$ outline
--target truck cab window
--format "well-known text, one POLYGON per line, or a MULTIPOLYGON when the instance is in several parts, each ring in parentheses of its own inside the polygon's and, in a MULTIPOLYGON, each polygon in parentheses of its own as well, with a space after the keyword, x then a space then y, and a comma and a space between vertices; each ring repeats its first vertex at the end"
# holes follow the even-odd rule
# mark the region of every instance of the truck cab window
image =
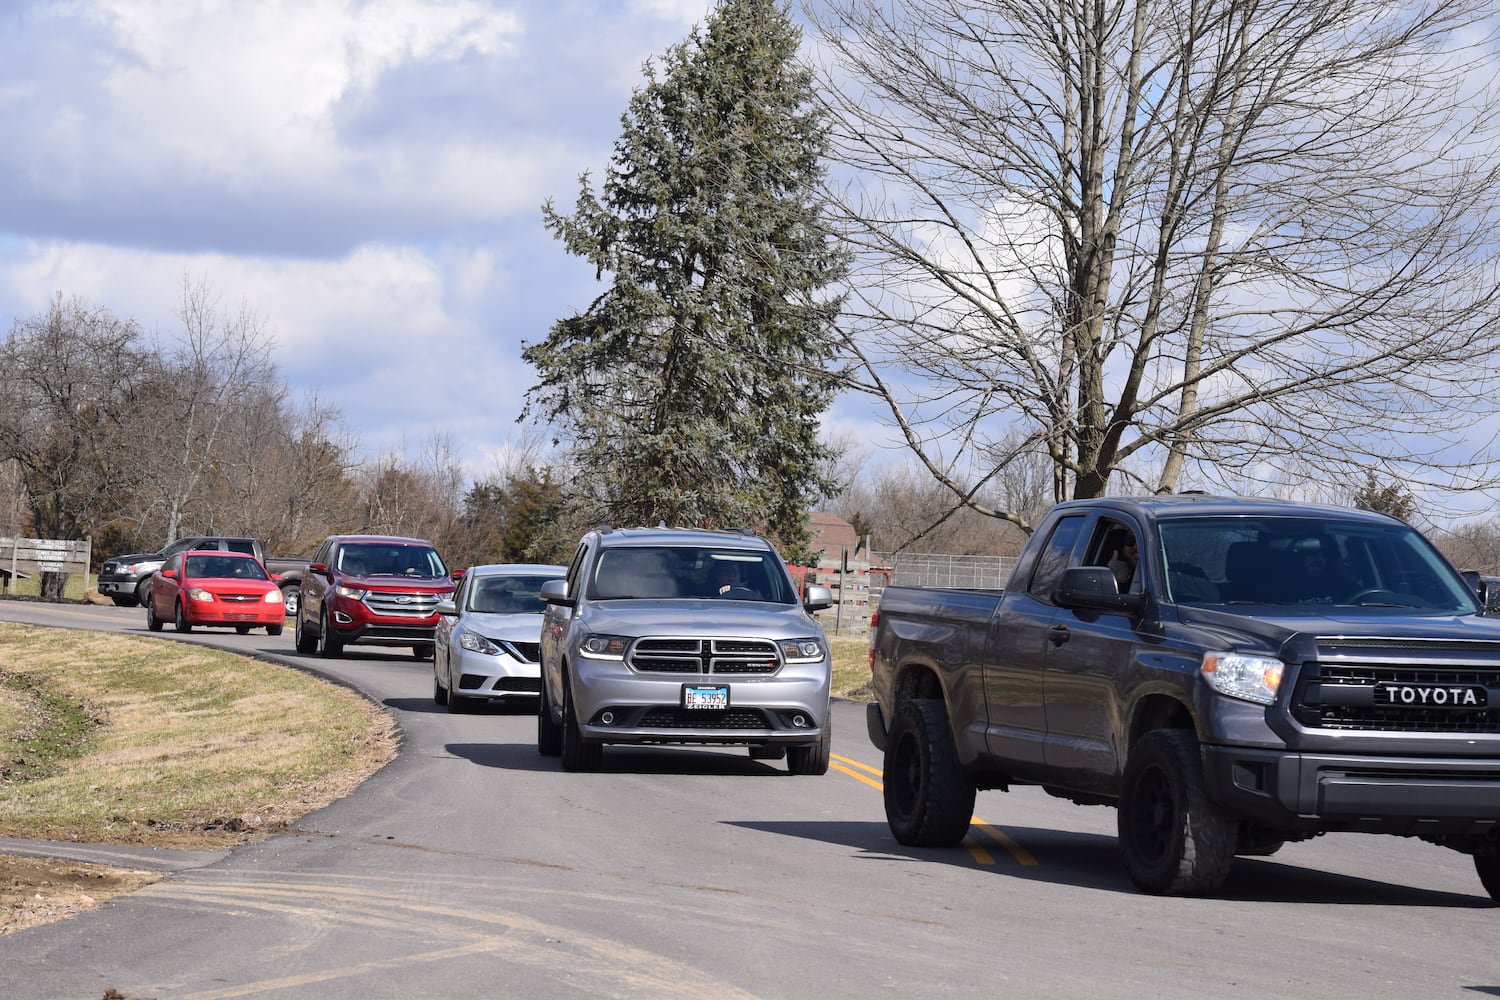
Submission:
POLYGON ((1027 592, 1036 599, 1051 603, 1051 595, 1064 569, 1073 564, 1073 554, 1082 532, 1085 518, 1079 516, 1060 518, 1048 539, 1045 548, 1038 557, 1027 592))

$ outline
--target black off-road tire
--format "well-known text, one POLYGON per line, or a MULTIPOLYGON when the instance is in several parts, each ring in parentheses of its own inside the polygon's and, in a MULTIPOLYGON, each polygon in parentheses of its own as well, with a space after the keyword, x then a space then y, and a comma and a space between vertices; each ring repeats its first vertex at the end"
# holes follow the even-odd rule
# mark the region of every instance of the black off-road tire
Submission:
POLYGON ((311 654, 317 651, 317 637, 308 633, 303 617, 298 614, 294 628, 294 642, 296 651, 302 654, 311 654))
POLYGON ((146 604, 146 619, 148 630, 155 632, 159 632, 163 630, 164 622, 155 615, 154 606, 149 600, 146 604))
POLYGON ((585 739, 582 734, 581 727, 576 715, 576 708, 571 691, 571 685, 566 675, 563 680, 563 716, 560 753, 564 770, 571 772, 596 772, 602 767, 603 745, 597 741, 585 739))
POLYGON ((1500 902, 1500 856, 1494 855, 1474 855, 1474 862, 1477 874, 1483 886, 1494 901, 1500 902))
POLYGON ((540 755, 550 757, 560 756, 562 747, 562 727, 552 718, 546 679, 543 675, 538 706, 537 735, 537 750, 540 755))
POLYGON ((1148 893, 1168 895, 1197 895, 1216 891, 1229 875, 1239 839, 1239 820, 1210 799, 1205 790, 1199 746, 1192 732, 1183 730, 1156 730, 1145 735, 1129 752, 1117 817, 1119 839, 1127 873, 1138 888, 1148 893))
POLYGON ((977 789, 972 779, 961 769, 943 701, 934 699, 910 699, 898 704, 889 730, 884 759, 883 797, 888 824, 897 841, 907 846, 946 847, 960 844, 971 822, 977 789))
POLYGON ((186 633, 192 631, 192 626, 187 620, 182 602, 179 600, 174 606, 174 627, 177 632, 186 633))
POLYGON ((823 735, 815 744, 792 746, 787 749, 787 767, 790 774, 797 775, 825 775, 830 768, 832 722, 830 709, 824 716, 823 735))

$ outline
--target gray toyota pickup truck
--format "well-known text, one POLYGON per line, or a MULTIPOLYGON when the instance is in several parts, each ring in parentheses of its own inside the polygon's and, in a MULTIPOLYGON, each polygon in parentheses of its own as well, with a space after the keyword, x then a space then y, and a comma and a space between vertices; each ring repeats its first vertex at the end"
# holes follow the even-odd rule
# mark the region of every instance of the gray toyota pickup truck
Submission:
POLYGON ((753 759, 785 759, 792 774, 821 775, 829 770, 831 735, 831 663, 824 631, 809 612, 831 605, 830 589, 812 585, 802 600, 779 555, 769 542, 750 533, 670 529, 600 529, 587 533, 578 545, 564 579, 545 582, 539 593, 548 606, 541 628, 541 680, 537 746, 542 755, 560 756, 565 771, 599 770, 605 744, 695 744, 747 746, 753 759))
POLYGON ((1285 843, 1341 830, 1415 837, 1471 855, 1485 890, 1500 900, 1500 620, 1485 616, 1471 586, 1415 529, 1387 516, 1348 509, 1230 498, 1179 496, 1061 503, 1038 525, 1003 592, 891 587, 882 596, 871 638, 874 702, 867 711, 870 740, 885 753, 884 799, 888 823, 899 842, 912 845, 956 845, 967 832, 977 790, 1032 784, 1077 803, 1114 805, 1125 869, 1143 891, 1178 894, 1211 892, 1224 883, 1236 855, 1269 855, 1285 843))

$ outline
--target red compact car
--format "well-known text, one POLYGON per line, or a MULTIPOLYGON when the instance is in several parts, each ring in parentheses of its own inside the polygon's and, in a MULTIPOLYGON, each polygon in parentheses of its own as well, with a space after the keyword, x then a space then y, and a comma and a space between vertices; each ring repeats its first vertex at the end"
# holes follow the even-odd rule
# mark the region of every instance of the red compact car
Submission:
POLYGON ((178 552, 150 579, 146 604, 147 627, 152 631, 161 631, 166 621, 172 621, 177 632, 186 632, 197 626, 233 627, 242 635, 256 627, 265 627, 269 635, 281 635, 285 617, 283 597, 275 578, 251 555, 226 551, 194 551, 178 552))

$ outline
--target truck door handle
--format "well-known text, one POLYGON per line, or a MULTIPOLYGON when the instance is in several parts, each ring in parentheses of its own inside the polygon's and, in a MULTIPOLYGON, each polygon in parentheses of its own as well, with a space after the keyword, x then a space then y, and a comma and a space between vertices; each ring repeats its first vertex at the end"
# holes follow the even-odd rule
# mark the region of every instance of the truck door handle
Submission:
POLYGON ((1055 625, 1049 630, 1048 637, 1049 641, 1055 646, 1060 646, 1070 640, 1070 631, 1066 625, 1055 625))

